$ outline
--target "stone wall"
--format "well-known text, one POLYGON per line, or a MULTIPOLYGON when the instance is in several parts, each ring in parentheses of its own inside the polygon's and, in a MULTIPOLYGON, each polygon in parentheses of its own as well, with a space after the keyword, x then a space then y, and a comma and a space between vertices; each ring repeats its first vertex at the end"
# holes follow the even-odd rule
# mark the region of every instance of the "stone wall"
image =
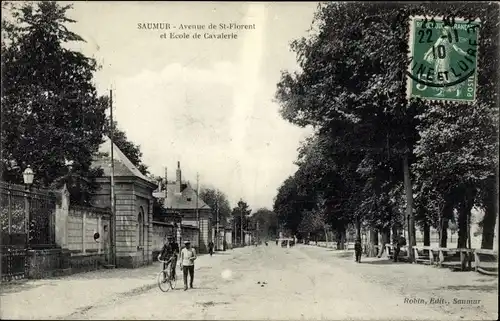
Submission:
POLYGON ((28 262, 28 278, 33 279, 38 279, 59 276, 68 275, 76 273, 91 271, 100 269, 105 263, 105 255, 96 253, 92 254, 80 254, 76 255, 67 250, 57 248, 55 249, 29 250, 27 258, 28 262))
POLYGON ((69 249, 74 255, 92 253, 104 254, 104 253, 109 247, 109 234, 103 230, 109 230, 110 218, 110 214, 109 212, 93 208, 77 207, 72 207, 68 209, 67 224, 67 241, 57 243, 60 247, 69 249), (94 233, 99 233, 99 239, 95 240, 94 237, 94 233))
MULTIPOLYGON (((153 222, 153 228, 152 237, 153 241, 151 251, 153 261, 156 261, 158 255, 161 251, 163 247, 166 238, 171 236, 175 236, 176 232, 172 224, 160 222, 153 222)), ((190 240, 193 246, 199 254, 198 248, 196 244, 198 233, 196 228, 188 225, 183 225, 182 227, 179 245, 182 249, 184 240, 190 240)))
POLYGON ((232 231, 230 230, 226 230, 225 233, 225 238, 227 249, 231 249, 233 248, 232 235, 232 231))
MULTIPOLYGON (((200 226, 200 240, 199 244, 201 253, 208 253, 208 244, 212 238, 212 214, 211 210, 201 209, 199 210, 200 226)), ((178 210, 183 215, 182 224, 188 226, 197 227, 198 225, 196 214, 196 210, 178 210)), ((198 233, 192 235, 195 238, 190 238, 192 244, 198 246, 198 233)))

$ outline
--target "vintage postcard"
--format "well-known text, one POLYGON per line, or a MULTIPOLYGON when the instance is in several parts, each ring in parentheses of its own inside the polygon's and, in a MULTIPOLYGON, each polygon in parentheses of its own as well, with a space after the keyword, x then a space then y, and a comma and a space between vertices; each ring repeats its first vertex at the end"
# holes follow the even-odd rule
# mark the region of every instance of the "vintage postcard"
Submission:
POLYGON ((496 2, 270 2, 62 1, 2 1, 0 196, 0 319, 185 320, 498 320, 498 182, 500 75, 500 5, 496 2))

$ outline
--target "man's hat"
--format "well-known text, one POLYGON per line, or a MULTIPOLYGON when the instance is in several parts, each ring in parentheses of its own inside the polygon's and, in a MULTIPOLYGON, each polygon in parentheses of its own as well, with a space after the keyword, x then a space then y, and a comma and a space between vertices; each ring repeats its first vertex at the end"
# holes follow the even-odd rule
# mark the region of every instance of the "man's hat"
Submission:
POLYGON ((184 241, 184 244, 190 244, 190 242, 191 241, 188 240, 184 241))

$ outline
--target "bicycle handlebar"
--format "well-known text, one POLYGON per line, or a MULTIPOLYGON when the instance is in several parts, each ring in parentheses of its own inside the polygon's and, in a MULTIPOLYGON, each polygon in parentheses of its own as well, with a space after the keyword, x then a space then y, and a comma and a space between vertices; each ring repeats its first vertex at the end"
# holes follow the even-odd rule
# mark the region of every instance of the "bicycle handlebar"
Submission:
POLYGON ((159 254, 157 258, 159 262, 164 263, 170 263, 172 259, 170 258, 167 260, 161 260, 161 254, 159 254))

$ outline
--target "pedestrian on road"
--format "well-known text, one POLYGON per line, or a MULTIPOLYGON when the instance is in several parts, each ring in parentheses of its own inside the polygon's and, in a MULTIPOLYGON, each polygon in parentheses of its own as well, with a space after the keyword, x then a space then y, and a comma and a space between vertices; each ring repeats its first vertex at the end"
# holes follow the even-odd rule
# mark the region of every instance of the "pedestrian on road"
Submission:
POLYGON ((400 254, 401 247, 406 245, 406 240, 402 234, 399 234, 399 236, 396 236, 395 241, 395 245, 394 258, 394 262, 398 262, 399 252, 400 254))
POLYGON ((211 240, 208 245, 209 251, 210 256, 212 256, 214 251, 214 244, 211 240))
POLYGON ((362 251, 362 247, 361 240, 360 238, 356 238, 355 245, 355 261, 358 263, 360 263, 362 251))
POLYGON ((196 259, 196 254, 195 250, 191 246, 190 241, 185 241, 185 247, 181 250, 180 265, 183 271, 184 287, 185 292, 188 288, 187 284, 188 274, 189 272, 190 278, 190 288, 193 288, 194 270, 194 262, 196 259))

